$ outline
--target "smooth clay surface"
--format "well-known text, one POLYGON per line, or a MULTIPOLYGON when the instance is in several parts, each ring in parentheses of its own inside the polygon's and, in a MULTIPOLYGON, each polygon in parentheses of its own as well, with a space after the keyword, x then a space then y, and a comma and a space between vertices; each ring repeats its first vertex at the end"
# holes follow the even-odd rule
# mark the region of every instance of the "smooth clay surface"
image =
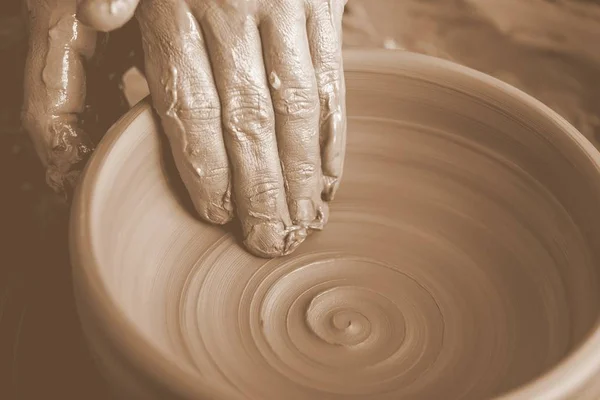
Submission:
POLYGON ((93 349, 118 390, 128 398, 303 399, 483 399, 505 394, 512 399, 560 399, 599 398, 590 384, 600 369, 599 281, 600 233, 600 155, 574 128, 538 102, 503 83, 455 64, 404 52, 347 52, 345 59, 349 118, 346 171, 326 229, 312 236, 291 256, 270 260, 252 257, 240 244, 236 228, 210 226, 196 220, 149 104, 141 103, 114 126, 94 153, 75 201, 71 230, 75 280, 79 309, 93 349))

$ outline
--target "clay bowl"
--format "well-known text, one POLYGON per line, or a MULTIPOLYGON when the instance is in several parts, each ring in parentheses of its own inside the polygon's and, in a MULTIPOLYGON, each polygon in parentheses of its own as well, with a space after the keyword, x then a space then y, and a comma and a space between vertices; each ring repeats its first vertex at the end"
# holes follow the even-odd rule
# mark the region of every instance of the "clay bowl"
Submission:
POLYGON ((111 384, 125 398, 287 399, 435 399, 597 399, 600 393, 592 384, 600 379, 600 270, 600 154, 576 130, 544 105, 510 86, 478 72, 434 58, 401 52, 374 51, 346 53, 349 126, 346 173, 326 230, 313 236, 290 256, 272 261, 253 257, 241 247, 234 228, 209 226, 195 218, 151 109, 146 102, 134 108, 109 131, 89 163, 75 201, 72 217, 72 255, 78 307, 89 342, 111 384))

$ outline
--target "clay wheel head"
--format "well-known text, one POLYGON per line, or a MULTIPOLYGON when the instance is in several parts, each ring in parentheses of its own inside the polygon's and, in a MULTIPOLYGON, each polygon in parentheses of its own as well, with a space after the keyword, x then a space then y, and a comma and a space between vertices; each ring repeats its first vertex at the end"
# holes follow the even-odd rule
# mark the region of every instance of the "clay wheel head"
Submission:
POLYGON ((82 315, 99 356, 182 396, 192 398, 203 394, 250 399, 394 399, 482 399, 509 393, 516 398, 571 398, 600 366, 599 333, 596 329, 600 302, 600 214, 596 212, 600 199, 599 155, 577 131, 539 102, 494 79, 450 63, 408 53, 376 52, 346 54, 349 125, 347 165, 344 179, 326 230, 311 237, 291 256, 273 260, 254 258, 241 247, 234 229, 206 225, 195 218, 149 105, 139 105, 114 127, 91 160, 77 198, 72 227, 76 282, 82 315))

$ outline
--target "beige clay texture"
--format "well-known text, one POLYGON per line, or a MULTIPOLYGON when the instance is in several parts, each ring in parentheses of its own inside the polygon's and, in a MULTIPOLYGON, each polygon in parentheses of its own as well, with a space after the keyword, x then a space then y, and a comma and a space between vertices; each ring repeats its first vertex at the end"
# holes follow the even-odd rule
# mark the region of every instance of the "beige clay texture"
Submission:
POLYGON ((600 155, 584 137, 550 109, 521 92, 486 75, 435 58, 382 50, 345 53, 348 121, 346 171, 326 228, 312 236, 290 256, 268 260, 250 255, 242 245, 243 235, 197 221, 174 166, 158 122, 146 101, 139 104, 109 132, 93 156, 74 203, 71 234, 78 303, 91 343, 105 370, 125 398, 207 398, 267 400, 349 399, 597 399, 596 377, 600 370, 599 296, 600 216, 595 211, 600 200, 600 155))
MULTIPOLYGON (((70 191, 94 146, 77 122, 85 101, 85 64, 95 52, 97 32, 115 30, 135 15, 143 30, 148 82, 154 103, 144 102, 122 119, 99 145, 74 202, 71 235, 78 311, 97 363, 123 399, 424 399, 599 399, 600 335, 598 330, 600 226, 600 160, 597 152, 565 121, 523 93, 480 74, 438 60, 397 52, 347 52, 346 59, 349 126, 344 178, 330 210, 328 205, 341 179, 346 138, 344 88, 339 40, 342 2, 315 1, 316 8, 292 9, 301 2, 219 1, 220 11, 210 14, 209 1, 87 1, 77 9, 74 1, 29 1, 31 30, 24 120, 47 171, 48 182, 59 192, 70 191), (204 224, 197 217, 219 224, 240 216, 243 229, 204 224), (258 256, 289 255, 269 261, 249 254, 243 242, 258 256), (256 237, 253 228, 266 220, 269 226, 256 237), (255 191, 236 184, 251 181, 255 191)), ((346 44, 417 50, 451 59, 416 32, 419 15, 444 15, 449 3, 468 3, 493 21, 499 32, 522 44, 555 52, 572 52, 594 62, 598 55, 583 43, 594 15, 575 5, 561 14, 565 2, 478 0, 442 3, 432 12, 426 3, 387 1, 388 7, 368 7, 370 1, 351 0, 352 12, 345 15, 346 44), (561 35, 535 35, 535 21, 566 26, 561 35), (413 31, 396 27, 413 22, 413 31)), ((518 58, 507 57, 492 64, 518 63, 518 58)), ((449 42, 460 25, 441 36, 449 42)), ((474 59, 464 50, 462 62, 474 59)), ((546 64, 534 66, 541 74, 546 64)))

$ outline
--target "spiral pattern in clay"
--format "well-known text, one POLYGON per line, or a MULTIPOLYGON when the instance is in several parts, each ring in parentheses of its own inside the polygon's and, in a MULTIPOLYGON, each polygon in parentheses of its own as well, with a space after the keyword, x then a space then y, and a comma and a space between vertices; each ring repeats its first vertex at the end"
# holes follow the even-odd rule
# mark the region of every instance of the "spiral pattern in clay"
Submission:
MULTIPOLYGON (((178 191, 177 182, 163 158, 158 134, 131 135, 112 149, 96 187, 111 187, 111 191, 96 190, 93 221, 102 232, 93 240, 103 281, 124 314, 157 350, 203 379, 236 389, 244 398, 256 400, 355 399, 487 399, 530 381, 558 363, 585 335, 595 321, 598 294, 593 255, 581 229, 586 198, 570 196, 571 188, 580 187, 572 166, 541 136, 530 133, 540 121, 525 126, 526 116, 513 117, 501 112, 481 94, 439 89, 443 76, 436 82, 381 74, 376 81, 369 73, 349 73, 349 131, 346 173, 325 231, 314 234, 291 256, 270 260, 253 257, 244 250, 235 234, 219 227, 205 225, 193 217, 178 191)), ((152 121, 133 128, 155 130, 152 121)))

